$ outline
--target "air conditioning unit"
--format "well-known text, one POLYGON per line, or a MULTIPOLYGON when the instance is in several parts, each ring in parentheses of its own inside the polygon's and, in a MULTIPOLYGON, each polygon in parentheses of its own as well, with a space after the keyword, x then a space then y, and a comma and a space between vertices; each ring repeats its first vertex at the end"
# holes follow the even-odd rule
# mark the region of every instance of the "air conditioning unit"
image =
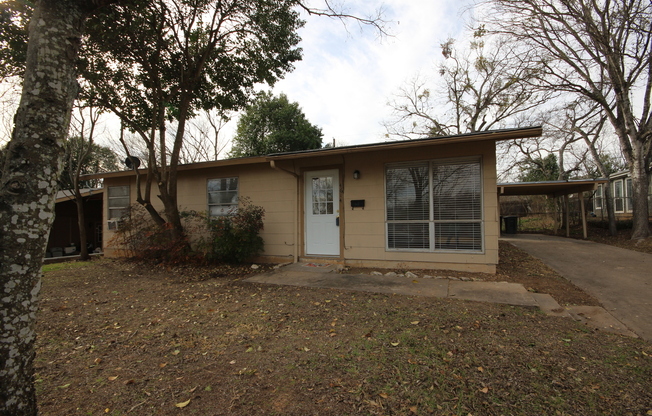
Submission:
POLYGON ((117 231, 120 227, 122 223, 122 221, 117 219, 107 220, 107 226, 108 230, 113 231, 117 231))

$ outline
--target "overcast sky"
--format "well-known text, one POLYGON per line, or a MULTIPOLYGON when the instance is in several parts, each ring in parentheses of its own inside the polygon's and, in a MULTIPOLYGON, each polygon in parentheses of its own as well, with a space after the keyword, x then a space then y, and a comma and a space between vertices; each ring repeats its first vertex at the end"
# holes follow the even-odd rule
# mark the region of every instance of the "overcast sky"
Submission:
POLYGON ((372 1, 346 0, 346 10, 352 14, 367 16, 382 6, 390 37, 379 38, 377 31, 370 27, 360 27, 357 23, 349 22, 345 26, 338 20, 321 17, 308 17, 306 25, 301 31, 303 54, 303 60, 295 65, 295 70, 277 83, 273 90, 276 94, 285 93, 291 101, 299 103, 310 122, 322 128, 324 135, 324 143, 332 142, 334 137, 339 146, 384 141, 385 130, 381 123, 390 117, 391 110, 387 105, 388 101, 406 81, 418 74, 432 73, 436 65, 442 58, 439 44, 450 37, 459 39, 464 31, 468 14, 462 14, 462 8, 466 1, 435 0, 425 1, 403 0, 372 1))
MULTIPOLYGON (((404 0, 340 0, 346 13, 366 17, 381 9, 390 36, 380 37, 378 31, 371 27, 364 27, 352 20, 346 21, 315 16, 305 16, 306 24, 300 31, 303 59, 295 64, 295 69, 276 84, 273 90, 275 94, 285 93, 291 101, 298 102, 310 122, 322 128, 325 144, 335 139, 338 145, 349 145, 385 141, 385 130, 381 123, 390 117, 391 110, 387 103, 402 85, 418 74, 425 75, 432 74, 436 66, 442 59, 440 44, 450 37, 459 39, 463 35, 469 16, 468 12, 463 15, 463 7, 471 0, 432 0, 426 1, 404 0)), ((108 116, 105 136, 98 139, 106 145, 108 137, 116 138, 118 122, 108 116)), ((231 139, 235 131, 235 118, 225 130, 225 139, 231 139)), ((9 127, 3 137, 8 138, 11 124, 9 118, 1 123, 0 128, 9 127)), ((322 0, 312 0, 314 6, 323 5, 322 0)))

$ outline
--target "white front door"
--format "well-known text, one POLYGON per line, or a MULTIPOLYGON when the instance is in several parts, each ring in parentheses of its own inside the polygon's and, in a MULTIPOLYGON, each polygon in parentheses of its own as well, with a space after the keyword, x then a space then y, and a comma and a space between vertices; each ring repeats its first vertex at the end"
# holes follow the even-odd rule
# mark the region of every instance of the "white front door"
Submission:
POLYGON ((338 170, 325 170, 323 171, 306 172, 305 177, 305 237, 306 245, 305 249, 306 255, 316 255, 339 256, 340 252, 339 207, 339 179, 338 170))

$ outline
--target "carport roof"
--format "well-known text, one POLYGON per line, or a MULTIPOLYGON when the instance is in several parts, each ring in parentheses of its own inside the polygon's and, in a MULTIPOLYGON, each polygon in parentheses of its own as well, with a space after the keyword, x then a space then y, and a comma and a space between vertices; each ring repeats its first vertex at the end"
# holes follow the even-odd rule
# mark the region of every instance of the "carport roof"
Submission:
POLYGON ((582 179, 578 180, 555 181, 533 182, 507 183, 497 183, 498 193, 501 196, 536 195, 546 195, 555 197, 587 191, 592 191, 596 189, 598 184, 607 183, 608 179, 582 179))

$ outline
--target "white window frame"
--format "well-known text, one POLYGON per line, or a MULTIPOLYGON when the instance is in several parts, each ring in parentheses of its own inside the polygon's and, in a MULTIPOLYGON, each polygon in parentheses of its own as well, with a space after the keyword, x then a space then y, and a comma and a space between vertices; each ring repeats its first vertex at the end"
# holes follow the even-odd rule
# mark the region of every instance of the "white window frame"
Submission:
POLYGON ((632 205, 633 199, 633 186, 632 179, 630 178, 626 178, 625 181, 624 191, 625 197, 625 211, 628 212, 632 212, 633 204, 632 205))
POLYGON ((482 157, 472 157, 470 158, 457 158, 407 162, 386 164, 384 172, 385 176, 384 180, 385 192, 384 200, 385 208, 385 239, 386 251, 408 252, 457 253, 484 254, 485 250, 484 231, 485 233, 484 206, 484 177, 482 157), (479 184, 480 188, 479 193, 479 202, 480 218, 472 219, 434 220, 434 208, 433 175, 436 167, 455 164, 477 164, 479 169, 479 184), (391 220, 387 218, 389 214, 388 209, 387 190, 388 180, 387 173, 389 169, 423 166, 425 163, 428 167, 428 219, 420 220, 391 220), (479 224, 480 232, 480 249, 456 249, 436 248, 437 244, 436 238, 439 226, 445 224, 466 224, 464 223, 479 224), (408 224, 423 225, 428 224, 428 248, 398 248, 390 247, 390 224, 408 224))
POLYGON ((624 184, 622 179, 618 179, 613 182, 613 198, 614 212, 619 213, 623 213, 625 204, 624 197, 624 184), (620 201, 620 210, 618 207, 620 201), (620 192, 618 192, 618 188, 620 188, 620 192))
POLYGON ((240 184, 239 177, 235 176, 226 177, 212 178, 207 180, 206 188, 207 192, 207 208, 209 217, 215 217, 224 216, 236 212, 239 204, 240 184), (217 195, 221 193, 231 193, 235 190, 231 189, 218 190, 210 191, 210 185, 212 181, 222 181, 224 180, 231 181, 235 180, 236 185, 235 192, 235 196, 232 197, 229 202, 211 202, 211 194, 217 195))
POLYGON ((603 209, 603 185, 599 183, 594 194, 594 210, 603 209))
POLYGON ((107 189, 107 216, 109 220, 120 219, 126 212, 130 204, 130 189, 129 185, 123 185, 119 186, 109 186, 107 189), (122 188, 122 190, 126 190, 126 196, 122 194, 118 196, 111 196, 112 190, 118 188, 122 188), (126 199, 127 199, 127 204, 123 206, 123 205, 111 205, 116 203, 116 201, 126 199), (114 210, 120 210, 120 216, 112 216, 111 213, 114 210))

